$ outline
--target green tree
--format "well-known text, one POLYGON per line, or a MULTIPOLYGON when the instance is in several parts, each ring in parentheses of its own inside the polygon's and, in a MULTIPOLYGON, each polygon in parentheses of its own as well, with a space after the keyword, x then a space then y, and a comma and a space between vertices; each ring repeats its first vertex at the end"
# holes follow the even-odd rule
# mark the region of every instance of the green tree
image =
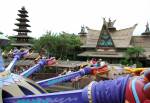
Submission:
POLYGON ((144 51, 145 50, 141 47, 139 47, 135 46, 137 47, 132 47, 127 49, 125 53, 125 59, 122 61, 120 62, 123 64, 129 64, 127 65, 137 64, 138 68, 140 66, 142 66, 142 65, 139 60, 140 56, 142 56, 142 55, 144 51))
POLYGON ((40 39, 35 40, 34 44, 34 48, 38 51, 42 50, 41 49, 41 48, 45 48, 47 51, 48 55, 50 55, 63 59, 73 59, 75 60, 77 58, 78 50, 79 49, 81 44, 80 39, 78 35, 66 33, 67 32, 57 33, 47 32, 46 34, 39 38, 40 39))

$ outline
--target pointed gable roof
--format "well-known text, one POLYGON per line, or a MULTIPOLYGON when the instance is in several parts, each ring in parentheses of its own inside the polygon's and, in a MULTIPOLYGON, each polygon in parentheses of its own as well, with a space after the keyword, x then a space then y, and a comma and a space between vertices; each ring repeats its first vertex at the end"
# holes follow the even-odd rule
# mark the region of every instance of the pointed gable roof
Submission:
MULTIPOLYGON (((136 23, 134 26, 124 29, 118 30, 111 32, 110 33, 112 39, 115 47, 118 48, 125 48, 130 47, 130 44, 133 33, 137 25, 136 23)), ((101 31, 100 30, 96 30, 88 28, 87 30, 88 32, 86 40, 86 44, 80 47, 87 48, 96 48, 98 39, 99 39, 100 33, 101 31)))
POLYGON ((100 32, 99 38, 97 42, 96 48, 110 48, 114 47, 114 44, 109 31, 108 28, 108 26, 106 26, 105 22, 102 27, 101 34, 100 32))

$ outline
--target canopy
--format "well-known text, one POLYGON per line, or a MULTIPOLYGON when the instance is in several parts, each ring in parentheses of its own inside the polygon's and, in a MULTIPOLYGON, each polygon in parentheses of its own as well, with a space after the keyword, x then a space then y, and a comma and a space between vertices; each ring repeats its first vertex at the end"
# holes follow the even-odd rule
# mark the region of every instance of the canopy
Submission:
POLYGON ((5 45, 8 43, 9 39, 5 36, 4 37, 3 33, 0 32, 0 46, 5 45))

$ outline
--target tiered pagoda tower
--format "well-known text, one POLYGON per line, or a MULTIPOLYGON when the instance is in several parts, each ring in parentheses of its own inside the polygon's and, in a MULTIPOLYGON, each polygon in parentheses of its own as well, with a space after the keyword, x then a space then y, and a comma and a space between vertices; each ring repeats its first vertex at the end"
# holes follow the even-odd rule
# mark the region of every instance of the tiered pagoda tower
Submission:
POLYGON ((27 16, 28 13, 26 9, 24 8, 26 7, 22 7, 21 10, 18 10, 19 12, 18 16, 20 17, 16 19, 19 23, 15 23, 16 26, 18 26, 18 28, 13 30, 19 33, 17 34, 19 35, 14 36, 15 39, 16 37, 15 42, 16 43, 12 43, 12 45, 18 48, 26 47, 30 47, 33 45, 28 42, 30 41, 28 40, 33 39, 27 35, 29 32, 32 32, 26 28, 31 26, 26 23, 30 21, 27 19, 28 15, 27 16))

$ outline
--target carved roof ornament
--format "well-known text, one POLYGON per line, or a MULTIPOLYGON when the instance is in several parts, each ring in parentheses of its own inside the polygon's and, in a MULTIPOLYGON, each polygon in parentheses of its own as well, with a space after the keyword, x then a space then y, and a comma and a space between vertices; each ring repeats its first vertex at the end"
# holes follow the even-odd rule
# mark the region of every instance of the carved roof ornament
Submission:
POLYGON ((117 21, 115 20, 112 21, 109 17, 108 22, 104 19, 106 18, 103 18, 103 24, 107 26, 106 27, 110 30, 108 31, 115 31, 117 29, 114 27, 114 23, 117 21))
POLYGON ((111 20, 109 17, 108 27, 114 27, 114 22, 115 24, 116 20, 112 21, 111 20))
POLYGON ((149 23, 147 21, 146 28, 145 32, 150 32, 149 27, 149 23))
POLYGON ((109 17, 108 23, 104 17, 103 19, 103 24, 104 24, 108 27, 114 27, 114 23, 117 21, 115 20, 112 21, 109 17))
POLYGON ((86 29, 84 25, 82 27, 81 25, 81 30, 79 34, 87 34, 86 31, 86 29))
POLYGON ((81 32, 84 33, 85 31, 85 27, 83 26, 81 26, 81 32))
POLYGON ((141 34, 144 35, 150 35, 149 23, 147 21, 145 32, 141 34))
POLYGON ((107 23, 104 17, 103 18, 103 24, 107 25, 107 23))
POLYGON ((25 10, 25 7, 24 6, 20 9, 25 10))

